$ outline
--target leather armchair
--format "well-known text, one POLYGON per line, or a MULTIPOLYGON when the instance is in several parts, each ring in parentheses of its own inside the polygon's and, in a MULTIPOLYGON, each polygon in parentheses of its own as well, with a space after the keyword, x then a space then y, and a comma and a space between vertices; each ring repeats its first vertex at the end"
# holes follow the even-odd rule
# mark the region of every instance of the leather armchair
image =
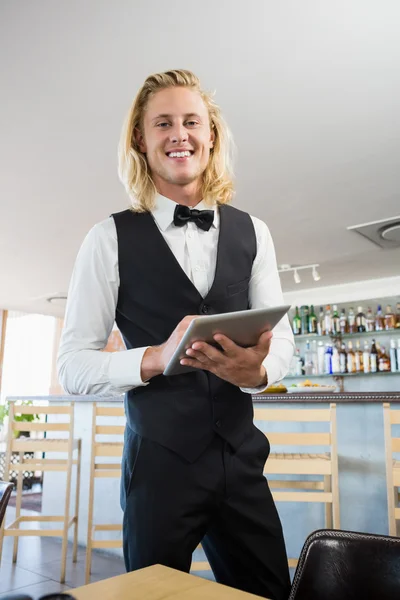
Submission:
POLYGON ((312 533, 305 541, 294 577, 289 600, 393 600, 400 597, 400 539, 386 536, 337 530, 319 530, 312 533))

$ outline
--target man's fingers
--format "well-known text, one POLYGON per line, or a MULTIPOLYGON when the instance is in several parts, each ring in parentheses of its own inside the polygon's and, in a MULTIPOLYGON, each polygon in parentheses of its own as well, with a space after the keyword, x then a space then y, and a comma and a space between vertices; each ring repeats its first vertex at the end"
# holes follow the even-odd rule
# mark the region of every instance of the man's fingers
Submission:
POLYGON ((192 345, 192 350, 203 354, 210 360, 214 362, 220 362, 224 356, 221 351, 216 348, 205 342, 194 342, 192 345))
POLYGON ((267 332, 262 333, 258 341, 256 346, 254 346, 254 350, 259 351, 261 351, 268 350, 270 346, 272 339, 273 335, 271 331, 267 331, 267 332))
POLYGON ((214 334, 214 339, 222 348, 224 352, 227 356, 233 356, 237 350, 237 346, 231 339, 226 336, 222 334, 216 334, 215 336, 214 334))

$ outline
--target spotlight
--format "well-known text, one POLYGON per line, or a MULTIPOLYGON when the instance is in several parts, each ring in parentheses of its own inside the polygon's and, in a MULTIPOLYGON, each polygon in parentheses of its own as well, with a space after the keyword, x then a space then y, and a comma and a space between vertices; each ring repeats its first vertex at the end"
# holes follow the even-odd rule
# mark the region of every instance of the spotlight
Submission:
POLYGON ((312 272, 312 274, 314 281, 319 281, 321 277, 320 276, 315 266, 314 265, 312 272))
POLYGON ((295 268, 294 273, 294 280, 296 284, 298 284, 302 281, 301 280, 300 276, 297 270, 295 268))

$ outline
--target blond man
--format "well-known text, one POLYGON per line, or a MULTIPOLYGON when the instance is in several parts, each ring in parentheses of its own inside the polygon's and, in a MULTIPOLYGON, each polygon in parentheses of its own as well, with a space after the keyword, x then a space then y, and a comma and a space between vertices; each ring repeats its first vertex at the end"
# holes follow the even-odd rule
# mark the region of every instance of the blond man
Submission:
POLYGON ((193 316, 272 306, 283 303, 273 244, 268 228, 262 221, 229 205, 233 194, 231 163, 231 137, 213 97, 201 90, 199 79, 189 71, 175 70, 149 76, 134 100, 123 128, 119 149, 119 175, 131 200, 131 207, 96 225, 88 234, 80 250, 72 276, 58 363, 61 382, 68 393, 125 394, 126 426, 121 487, 125 565, 128 571, 158 563, 189 572, 193 552, 201 541, 217 581, 274 600, 286 600, 289 590, 287 559, 280 521, 262 469, 269 453, 269 441, 254 425, 251 393, 262 390, 286 374, 293 352, 293 339, 287 317, 270 333, 263 334, 255 347, 243 349, 224 336, 217 336, 222 350, 202 342, 194 343, 181 363, 195 368, 188 373, 167 377, 162 373, 193 316), (122 335, 127 349, 113 355, 102 352, 115 321, 122 335))

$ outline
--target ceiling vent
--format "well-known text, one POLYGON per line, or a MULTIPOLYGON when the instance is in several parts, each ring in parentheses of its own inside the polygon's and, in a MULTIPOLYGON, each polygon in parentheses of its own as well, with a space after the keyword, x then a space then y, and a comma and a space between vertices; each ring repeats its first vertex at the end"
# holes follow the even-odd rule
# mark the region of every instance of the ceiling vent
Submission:
POLYGON ((400 216, 390 218, 354 226, 347 227, 348 230, 353 230, 355 231, 383 249, 391 249, 400 247, 400 216))

